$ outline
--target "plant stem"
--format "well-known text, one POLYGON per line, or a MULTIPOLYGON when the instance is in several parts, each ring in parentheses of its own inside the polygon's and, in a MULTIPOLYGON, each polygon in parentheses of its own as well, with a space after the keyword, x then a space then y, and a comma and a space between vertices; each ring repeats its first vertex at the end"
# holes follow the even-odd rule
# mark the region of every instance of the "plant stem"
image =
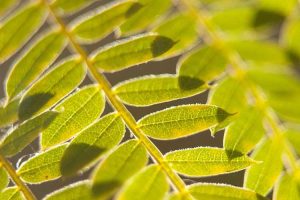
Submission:
POLYGON ((11 164, 5 157, 0 154, 0 163, 8 173, 13 181, 16 185, 22 192, 24 196, 27 200, 36 200, 36 198, 29 188, 26 186, 20 178, 11 164))
MULTIPOLYGON (((192 0, 179 0, 179 2, 194 19, 196 19, 199 26, 204 29, 204 30, 209 37, 209 41, 205 42, 210 42, 217 48, 221 51, 231 65, 240 81, 244 81, 249 87, 251 93, 255 100, 257 105, 261 110, 264 114, 271 128, 274 135, 277 136, 281 136, 283 132, 282 127, 279 127, 279 120, 272 114, 274 113, 269 111, 273 110, 266 104, 262 94, 258 88, 253 84, 246 75, 245 69, 247 69, 247 65, 240 57, 238 53, 227 47, 221 38, 217 33, 212 23, 206 18, 205 11, 198 9, 198 5, 192 0)), ((290 163, 290 166, 294 171, 297 167, 297 161, 293 152, 293 151, 285 138, 284 141, 284 150, 290 163)))
POLYGON ((163 156, 156 146, 150 140, 137 126, 136 120, 134 118, 128 110, 116 97, 111 88, 111 85, 103 74, 99 73, 97 69, 89 59, 87 54, 85 51, 75 39, 66 26, 63 21, 55 12, 51 6, 46 0, 42 0, 43 3, 47 8, 54 19, 61 29, 62 33, 66 36, 76 52, 85 62, 90 72, 101 88, 104 92, 111 105, 121 116, 128 127, 130 129, 137 139, 139 139, 146 148, 149 153, 155 162, 160 165, 165 172, 169 178, 175 190, 179 191, 181 193, 186 194, 186 188, 185 184, 181 178, 172 169, 164 160, 163 156))

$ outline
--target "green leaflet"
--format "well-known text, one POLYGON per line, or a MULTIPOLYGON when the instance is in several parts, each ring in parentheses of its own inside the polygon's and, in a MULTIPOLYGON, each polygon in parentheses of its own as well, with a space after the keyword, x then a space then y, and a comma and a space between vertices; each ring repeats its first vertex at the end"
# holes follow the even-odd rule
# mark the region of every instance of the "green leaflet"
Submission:
POLYGON ((7 200, 25 200, 25 199, 19 188, 15 187, 9 187, 5 189, 1 192, 0 193, 0 199, 7 200))
POLYGON ((263 118, 261 112, 254 107, 250 107, 242 111, 238 118, 226 129, 225 133, 224 144, 224 148, 231 154, 235 152, 239 152, 243 154, 247 154, 260 140, 264 135, 263 118))
POLYGON ((129 67, 147 62, 152 60, 162 55, 170 49, 174 44, 172 40, 166 37, 151 33, 141 35, 118 41, 112 44, 110 44, 100 49, 99 51, 95 52, 91 59, 96 67, 105 71, 112 72, 124 69, 129 67))
MULTIPOLYGON (((231 77, 227 77, 221 81, 210 91, 208 99, 208 103, 214 105, 218 106, 222 108, 231 113, 237 113, 245 107, 247 101, 245 91, 245 87, 240 81, 235 79, 231 77)), ((224 128, 232 121, 232 117, 229 118, 218 125, 212 128, 211 131, 213 135, 218 131, 224 128)))
POLYGON ((145 148, 141 143, 136 140, 129 140, 121 145, 106 158, 102 162, 96 169, 94 173, 93 180, 93 190, 94 194, 98 197, 102 197, 103 199, 107 199, 113 195, 129 178, 135 174, 140 170, 146 165, 148 161, 148 157, 147 152, 145 148))
POLYGON ((44 152, 40 153, 24 162, 17 171, 17 173, 22 179, 23 180, 28 183, 35 184, 41 183, 47 181, 53 180, 58 178, 62 175, 60 169, 61 164, 61 160, 64 154, 65 149, 67 148, 67 144, 62 144, 64 145, 57 146, 44 152))
POLYGON ((287 138, 290 143, 291 143, 298 154, 300 155, 300 130, 293 128, 288 128, 286 132, 284 133, 286 138, 287 138))
POLYGON ((250 41, 244 40, 246 41, 237 41, 229 42, 228 45, 230 46, 238 52, 241 57, 251 65, 283 65, 287 65, 291 64, 290 60, 288 56, 284 50, 277 44, 272 42, 266 41, 250 41))
MULTIPOLYGON (((19 103, 20 99, 16 99, 10 102, 6 105, 1 105, 0 108, 0 128, 3 127, 7 126, 14 123, 18 120, 18 115, 19 103)), ((2 102, 4 103, 4 99, 2 102)))
POLYGON ((299 58, 300 58, 300 45, 298 41, 298 37, 300 33, 300 17, 297 17, 297 18, 289 20, 289 21, 285 26, 283 30, 282 38, 283 42, 292 55, 294 55, 293 54, 299 58))
POLYGON ((154 28, 153 32, 157 32, 159 34, 170 38, 174 41, 176 41, 176 44, 166 53, 163 56, 159 58, 160 60, 175 56, 180 54, 184 52, 193 46, 194 46, 197 41, 198 37, 198 35, 195 22, 190 16, 182 14, 177 14, 168 19, 155 28, 154 28))
POLYGON ((0 192, 5 188, 7 187, 9 183, 9 179, 8 175, 6 171, 3 167, 0 167, 0 192))
POLYGON ((125 1, 114 3, 109 6, 104 8, 99 12, 95 15, 94 13, 92 16, 88 15, 88 17, 81 20, 75 24, 72 31, 75 36, 80 40, 84 42, 94 42, 103 38, 113 31, 116 28, 129 18, 133 14, 140 9, 141 5, 135 1, 125 1))
POLYGON ((260 0, 259 3, 259 7, 265 10, 266 10, 278 13, 282 15, 286 15, 286 16, 290 15, 297 4, 297 0, 288 0, 284 1, 276 0, 260 0))
POLYGON ((167 139, 174 139, 188 136, 198 132, 206 130, 218 124, 231 115, 224 110, 218 107, 212 105, 198 104, 192 104, 190 105, 184 105, 170 108, 150 114, 140 119, 138 123, 138 127, 147 135, 153 138, 158 139, 166 140, 167 139))
POLYGON ((125 133, 125 126, 122 120, 118 114, 112 113, 102 118, 78 134, 78 136, 72 140, 65 152, 61 162, 61 171, 64 176, 72 175, 85 167, 98 160, 100 156, 104 154, 118 144, 122 139, 125 133))
POLYGON ((61 114, 51 123, 47 129, 43 131, 41 141, 41 148, 45 149, 63 142, 69 139, 87 126, 93 122, 100 116, 103 111, 105 106, 105 102, 104 95, 98 86, 91 85, 83 88, 71 95, 54 108, 55 111, 61 112, 61 114))
POLYGON ((222 54, 223 53, 211 46, 204 46, 185 56, 178 62, 177 70, 178 69, 179 76, 186 77, 191 77, 205 82, 212 81, 223 73, 227 64, 227 60, 223 56, 222 54))
POLYGON ((19 118, 22 120, 26 119, 43 111, 52 106, 78 86, 84 78, 86 73, 85 67, 81 60, 72 58, 59 64, 52 70, 45 75, 30 88, 24 95, 21 100, 19 111, 19 118))
POLYGON ((196 79, 191 78, 187 77, 178 77, 175 75, 169 75, 165 75, 151 76, 147 76, 136 78, 129 80, 123 82, 114 87, 114 92, 121 100, 127 104, 131 105, 140 106, 146 106, 151 105, 183 98, 192 96, 200 93, 205 91, 208 86, 203 82, 196 79))
POLYGON ((260 164, 252 166, 246 171, 244 183, 245 187, 257 192, 262 195, 266 195, 271 189, 275 183, 279 176, 281 172, 283 167, 281 158, 282 150, 282 144, 280 138, 275 138, 273 139, 267 139, 263 141, 260 145, 253 153, 251 157, 256 160, 262 161, 260 164))
POLYGON ((26 121, 17 128, 7 135, 0 144, 0 153, 6 156, 12 156, 18 153, 37 138, 40 132, 44 129, 54 120, 58 113, 50 111, 48 111, 34 118, 27 121, 26 121))
POLYGON ((300 200, 300 193, 299 184, 299 180, 297 180, 297 175, 295 174, 284 174, 281 178, 278 184, 276 184, 273 195, 273 199, 276 200, 300 200))
POLYGON ((169 0, 138 0, 139 3, 143 6, 140 10, 127 20, 126 21, 125 23, 121 25, 120 29, 120 33, 123 37, 124 36, 132 35, 145 29, 155 22, 158 19, 165 13, 169 10, 172 5, 171 1, 169 0))
POLYGON ((165 174, 158 165, 151 165, 146 168, 135 175, 123 189, 120 193, 118 197, 118 200, 154 200, 152 199, 159 200, 163 200, 165 196, 169 189, 169 185, 167 181, 167 178, 165 174))
POLYGON ((54 31, 48 34, 47 36, 43 37, 37 42, 33 45, 31 47, 29 50, 27 49, 25 54, 19 59, 12 69, 8 77, 6 88, 6 92, 9 99, 13 98, 30 85, 57 57, 61 51, 62 51, 66 44, 66 39, 62 33, 54 31))
POLYGON ((266 200, 268 199, 250 190, 229 185, 221 184, 215 184, 201 183, 199 184, 194 184, 188 187, 188 190, 191 195, 196 199, 214 200, 218 199, 219 200, 266 200))
POLYGON ((257 162, 246 156, 238 153, 230 156, 227 153, 224 149, 207 147, 199 147, 195 148, 174 151, 170 152, 165 155, 165 159, 175 171, 186 176, 198 177, 216 175, 220 174, 229 173, 242 170, 256 163, 257 162))
POLYGON ((18 12, 11 17, 2 24, 0 26, 0 63, 4 61, 8 58, 19 49, 42 24, 48 12, 43 7, 38 4, 31 4, 18 12))
POLYGON ((16 6, 19 2, 16 0, 11 0, 7 1, 3 0, 5 1, 0 1, 0 16, 4 16, 4 14, 8 12, 12 7, 16 6))
POLYGON ((47 195, 43 200, 67 200, 65 199, 72 200, 80 200, 78 199, 87 200, 94 200, 91 190, 91 186, 89 182, 90 181, 80 181, 65 187, 52 193, 47 195))
POLYGON ((67 0, 54 0, 52 4, 53 7, 64 14, 67 13, 71 13, 76 11, 90 4, 96 0, 71 0, 73 1, 67 0))

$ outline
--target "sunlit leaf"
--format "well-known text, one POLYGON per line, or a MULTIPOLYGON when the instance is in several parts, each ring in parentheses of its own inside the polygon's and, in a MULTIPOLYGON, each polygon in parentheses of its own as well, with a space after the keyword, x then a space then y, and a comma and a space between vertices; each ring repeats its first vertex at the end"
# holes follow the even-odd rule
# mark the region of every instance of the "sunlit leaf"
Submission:
POLYGON ((14 66, 11 71, 8 78, 6 87, 6 91, 9 98, 10 99, 14 98, 17 95, 32 83, 56 58, 65 46, 66 44, 66 38, 61 33, 57 32, 52 32, 44 37, 43 37, 30 48, 18 61, 14 66))
POLYGON ((93 193, 98 197, 108 198, 113 195, 113 193, 117 190, 132 176, 144 167, 147 163, 148 159, 147 152, 145 148, 141 143, 136 140, 129 140, 120 146, 114 151, 106 158, 104 160, 97 168, 94 173, 93 180, 93 193))
POLYGON ((61 12, 66 13, 71 13, 76 11, 90 4, 96 0, 71 0, 73 1, 67 0, 54 0, 52 4, 52 7, 61 12))
POLYGON ((81 89, 67 98, 57 106, 53 109, 56 111, 61 113, 49 126, 42 134, 41 143, 42 148, 45 149, 65 141, 69 139, 94 121, 100 116, 104 109, 105 103, 104 96, 99 87, 94 85, 92 86, 88 86, 81 89))
POLYGON ((4 127, 9 125, 12 124, 18 120, 18 115, 19 103, 20 99, 16 99, 10 102, 6 105, 1 105, 0 108, 0 127, 4 127))
POLYGON ((195 45, 197 41, 198 35, 195 21, 189 16, 181 14, 178 14, 173 16, 169 19, 165 21, 161 24, 155 28, 154 27, 153 32, 157 32, 161 35, 171 38, 172 40, 176 42, 176 43, 167 53, 163 55, 160 59, 163 59, 178 55, 179 54, 185 51, 195 45))
POLYGON ((198 177, 216 175, 220 174, 229 173, 242 170, 256 163, 255 161, 245 155, 238 153, 233 154, 235 155, 229 155, 225 150, 220 148, 204 147, 199 147, 195 148, 174 151, 170 152, 165 155, 165 159, 175 171, 186 176, 198 177))
POLYGON ((106 7, 96 14, 91 16, 89 12, 88 18, 84 18, 78 22, 77 22, 72 31, 75 36, 82 41, 87 42, 93 42, 103 38, 113 31, 116 27, 120 25, 129 18, 133 14, 140 9, 141 5, 135 1, 122 1, 124 2, 113 3, 110 7, 106 7))
POLYGON ((143 6, 140 10, 127 20, 126 21, 125 23, 121 25, 120 29, 121 35, 131 35, 135 33, 139 32, 147 28, 148 27, 158 19, 165 13, 168 11, 172 4, 170 0, 138 0, 139 3, 143 6))
POLYGON ((125 187, 120 193, 118 197, 119 200, 152 200, 154 199, 159 200, 163 200, 165 196, 169 189, 169 185, 167 181, 167 178, 165 174, 162 170, 160 166, 155 165, 151 165, 146 168, 134 176, 125 187))
POLYGON ((108 115, 107 115, 94 123, 83 131, 79 133, 79 135, 72 140, 65 152, 61 162, 61 171, 63 175, 71 175, 77 172, 87 166, 91 163, 97 160, 100 156, 104 154, 118 144, 122 139, 124 135, 125 131, 125 126, 122 120, 118 114, 113 113, 108 115))
POLYGON ((121 100, 127 104, 131 105, 140 106, 144 106, 156 104, 173 100, 192 96, 200 93, 206 90, 208 86, 203 82, 197 79, 186 77, 178 77, 174 75, 161 75, 157 76, 151 75, 153 76, 146 76, 133 79, 125 81, 120 83, 114 87, 114 92, 121 100))
POLYGON ((59 178, 62 174, 60 168, 61 164, 61 160, 64 154, 65 149, 67 148, 67 144, 63 144, 65 145, 58 146, 41 153, 40 153, 23 163, 17 171, 17 173, 24 181, 29 183, 36 184, 47 181, 52 180, 59 178))
POLYGON ((288 0, 284 1, 278 0, 259 0, 259 7, 265 10, 267 10, 271 11, 276 12, 283 15, 290 15, 290 14, 293 10, 297 4, 297 0, 288 0))
POLYGON ((7 187, 9 183, 9 179, 8 175, 6 171, 3 167, 0 167, 0 192, 5 188, 7 187))
POLYGON ((26 92, 22 98, 20 105, 19 114, 19 119, 26 119, 30 117, 43 111, 52 106, 63 97, 69 93, 79 85, 84 78, 86 73, 84 65, 80 59, 69 59, 56 67, 45 75, 38 81, 26 92))
POLYGON ((255 108, 251 107, 242 111, 238 118, 226 129, 225 134, 224 143, 224 147, 230 154, 235 152, 239 152, 243 154, 247 154, 259 141, 264 135, 263 118, 261 112, 255 108))
POLYGON ((45 200, 67 200, 65 199, 72 200, 80 200, 78 199, 87 200, 94 200, 91 189, 91 185, 90 185, 89 181, 81 181, 70 185, 66 186, 61 189, 57 190, 52 193, 47 195, 44 199, 45 200))
POLYGON ((25 200, 25 199, 19 188, 15 187, 9 187, 5 189, 1 192, 0 193, 0 199, 7 200, 25 200))
POLYGON ((273 139, 267 139, 263 141, 260 145, 253 153, 251 157, 258 161, 263 161, 259 164, 251 166, 246 172, 244 184, 246 188, 248 188, 262 195, 266 195, 271 189, 274 185, 280 174, 283 167, 281 158, 282 150, 282 146, 281 142, 278 138, 273 139))
POLYGON ((300 195, 299 180, 297 180, 297 175, 295 174, 284 174, 281 178, 279 182, 276 186, 273 195, 273 199, 276 200, 298 200, 300 199, 300 195))
POLYGON ((187 77, 191 77, 203 81, 208 82, 206 81, 211 81, 222 74, 222 72, 224 72, 227 62, 227 60, 225 59, 220 51, 211 46, 205 46, 198 49, 184 57, 179 61, 178 68, 179 76, 187 77))
POLYGON ((31 4, 15 14, 8 19, 2 24, 0 26, 0 63, 7 59, 25 43, 36 30, 40 27, 44 20, 47 14, 47 12, 44 7, 43 7, 38 4, 31 4))
POLYGON ((300 130, 295 128, 288 128, 284 134, 285 134, 285 136, 297 152, 300 156, 300 130))
POLYGON ((183 137, 203 131, 208 129, 212 127, 225 120, 230 114, 218 107, 212 105, 198 104, 193 104, 189 105, 184 105, 170 108, 150 114, 141 119, 138 123, 138 127, 147 135, 154 138, 159 139, 174 139, 183 137))
POLYGON ((27 121, 26 121, 6 136, 0 144, 0 153, 6 156, 12 156, 16 154, 22 150, 28 145, 36 139, 41 131, 44 129, 54 120, 58 113, 50 111, 48 111, 34 118, 27 121))
POLYGON ((288 22, 285 26, 283 30, 282 38, 283 42, 290 52, 291 53, 299 57, 300 59, 300 45, 298 41, 299 36, 300 32, 300 19, 299 17, 289 20, 288 22))
POLYGON ((100 69, 111 72, 121 70, 129 67, 147 62, 159 57, 169 50, 174 44, 174 41, 166 37, 155 34, 150 33, 133 37, 119 41, 108 45, 95 52, 91 59, 95 66, 100 69))

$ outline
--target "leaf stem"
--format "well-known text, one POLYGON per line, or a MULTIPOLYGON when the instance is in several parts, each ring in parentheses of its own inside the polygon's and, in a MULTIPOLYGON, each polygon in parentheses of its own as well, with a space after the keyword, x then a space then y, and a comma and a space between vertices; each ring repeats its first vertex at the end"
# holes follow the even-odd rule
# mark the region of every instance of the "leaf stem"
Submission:
POLYGON ((4 156, 0 154, 0 163, 8 173, 13 181, 16 185, 22 192, 24 196, 27 200, 36 200, 36 198, 29 188, 26 186, 20 178, 11 164, 4 156))
MULTIPOLYGON (((251 93, 255 100, 257 105, 261 110, 264 114, 271 128, 274 135, 281 137, 283 133, 283 127, 279 127, 279 121, 273 113, 271 108, 267 105, 263 97, 263 93, 252 83, 246 75, 245 69, 247 69, 247 65, 242 59, 238 53, 231 49, 227 47, 227 46, 219 36, 214 26, 206 17, 205 11, 198 9, 199 5, 193 1, 195 0, 179 0, 180 5, 192 16, 196 19, 199 26, 204 29, 204 30, 209 37, 207 42, 211 42, 214 46, 220 50, 227 59, 239 79, 240 80, 245 82, 249 87, 251 93)), ((292 149, 288 142, 284 138, 284 150, 290 163, 290 167, 294 170, 297 169, 297 161, 292 149)))
POLYGON ((178 174, 174 172, 170 166, 164 160, 163 156, 156 146, 150 140, 137 126, 136 120, 134 118, 125 106, 118 100, 113 92, 112 93, 111 85, 103 74, 99 73, 97 69, 93 64, 88 57, 87 53, 85 51, 75 39, 66 26, 61 18, 56 14, 54 10, 49 3, 45 0, 41 0, 47 8, 57 24, 61 29, 61 30, 69 40, 69 41, 78 55, 84 60, 90 72, 101 88, 104 92, 111 105, 115 110, 119 112, 120 116, 121 116, 128 127, 133 133, 137 139, 139 139, 146 148, 149 153, 155 162, 160 165, 165 172, 169 178, 175 190, 180 192, 186 194, 186 188, 185 184, 178 174))

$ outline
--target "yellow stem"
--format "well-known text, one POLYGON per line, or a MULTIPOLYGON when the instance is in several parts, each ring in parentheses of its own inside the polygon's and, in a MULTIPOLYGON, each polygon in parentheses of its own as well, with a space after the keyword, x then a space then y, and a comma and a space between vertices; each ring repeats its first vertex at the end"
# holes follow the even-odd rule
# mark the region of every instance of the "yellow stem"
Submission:
POLYGON ((0 154, 0 163, 8 173, 13 181, 16 185, 22 192, 24 196, 27 200, 36 200, 36 198, 29 188, 26 186, 17 174, 15 170, 8 160, 0 154))
POLYGON ((163 156, 156 146, 152 143, 150 139, 137 127, 137 124, 134 118, 125 106, 117 99, 115 95, 112 91, 111 86, 105 76, 98 72, 97 68, 93 64, 88 57, 84 49, 79 45, 62 20, 55 12, 51 6, 46 0, 41 0, 48 9, 51 15, 59 26, 61 30, 69 40, 69 41, 78 55, 84 60, 89 70, 94 78, 105 93, 107 98, 114 109, 119 112, 120 116, 121 116, 128 127, 130 129, 137 139, 139 139, 146 148, 149 153, 155 162, 160 165, 165 172, 169 178, 175 190, 176 190, 182 193, 186 193, 186 188, 185 184, 181 178, 172 169, 164 160, 163 156))

